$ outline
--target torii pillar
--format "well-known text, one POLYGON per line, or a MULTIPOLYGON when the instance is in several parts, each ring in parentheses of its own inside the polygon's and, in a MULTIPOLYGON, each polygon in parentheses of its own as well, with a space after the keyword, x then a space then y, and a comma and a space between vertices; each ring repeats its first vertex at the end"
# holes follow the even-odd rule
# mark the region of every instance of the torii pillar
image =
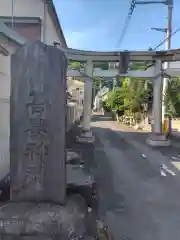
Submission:
POLYGON ((88 59, 86 63, 85 72, 85 73, 87 77, 85 77, 84 93, 84 97, 83 116, 83 128, 82 135, 76 139, 79 141, 86 142, 92 142, 94 141, 94 137, 92 135, 91 126, 90 128, 91 118, 91 114, 92 108, 91 110, 92 99, 92 95, 93 79, 92 81, 93 73, 93 63, 91 59, 88 59))
POLYGON ((163 146, 168 146, 170 145, 170 141, 162 132, 162 90, 163 82, 162 65, 162 61, 160 60, 156 60, 155 71, 154 75, 155 75, 153 82, 153 123, 152 132, 147 140, 147 144, 151 146, 156 146, 154 147, 163 146))

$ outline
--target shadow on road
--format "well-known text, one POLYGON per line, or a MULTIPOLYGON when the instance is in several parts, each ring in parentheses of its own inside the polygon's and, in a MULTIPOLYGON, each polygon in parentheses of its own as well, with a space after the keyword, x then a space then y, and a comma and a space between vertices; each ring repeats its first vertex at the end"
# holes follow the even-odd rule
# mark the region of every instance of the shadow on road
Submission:
POLYGON ((112 118, 101 115, 94 115, 92 119, 92 123, 99 122, 99 123, 102 122, 102 124, 106 122, 107 123, 109 127, 106 126, 106 129, 110 129, 108 130, 111 131, 115 132, 121 137, 121 141, 123 141, 126 139, 133 140, 146 145, 149 149, 158 151, 165 156, 166 156, 170 157, 172 161, 175 156, 176 160, 180 162, 180 140, 179 138, 175 136, 171 136, 170 138, 172 143, 171 146, 167 147, 152 147, 147 145, 146 142, 147 139, 150 133, 148 132, 143 132, 143 130, 136 130, 129 127, 128 125, 122 124, 112 120, 112 118), (112 129, 111 127, 112 125, 112 129))
POLYGON ((137 239, 141 240, 148 239, 156 239, 154 240, 169 239, 173 235, 175 239, 180 234, 179 229, 179 178, 179 174, 171 175, 172 174, 161 175, 161 167, 164 156, 168 156, 169 161, 172 161, 172 154, 178 154, 179 149, 174 147, 160 148, 152 148, 145 144, 149 133, 143 132, 138 132, 122 124, 113 122, 110 118, 99 116, 93 116, 92 123, 92 130, 96 138, 95 147, 95 156, 96 168, 94 168, 98 189, 100 215, 105 218, 105 221, 113 234, 115 239, 137 239), (147 154, 144 158, 143 151, 147 154))
POLYGON ((101 145, 100 141, 96 136, 95 149, 95 163, 96 168, 94 168, 94 171, 98 188, 99 203, 99 211, 101 216, 106 214, 109 211, 117 212, 118 211, 123 211, 124 207, 125 200, 123 195, 119 193, 117 193, 114 187, 114 182, 113 171, 108 159, 101 145))

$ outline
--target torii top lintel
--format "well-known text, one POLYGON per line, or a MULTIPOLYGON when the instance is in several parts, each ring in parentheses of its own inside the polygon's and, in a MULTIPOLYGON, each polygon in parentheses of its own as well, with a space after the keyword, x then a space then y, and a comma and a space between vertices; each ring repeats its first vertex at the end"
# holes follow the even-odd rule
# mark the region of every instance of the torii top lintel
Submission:
POLYGON ((129 60, 132 61, 151 61, 155 60, 160 59, 163 61, 179 61, 180 59, 180 49, 169 50, 165 51, 126 51, 106 52, 88 51, 75 49, 69 48, 64 48, 58 47, 66 53, 68 59, 74 61, 86 62, 90 60, 90 61, 97 62, 101 62, 105 61, 110 62, 118 62, 120 59, 120 54, 126 52, 129 56, 129 60))

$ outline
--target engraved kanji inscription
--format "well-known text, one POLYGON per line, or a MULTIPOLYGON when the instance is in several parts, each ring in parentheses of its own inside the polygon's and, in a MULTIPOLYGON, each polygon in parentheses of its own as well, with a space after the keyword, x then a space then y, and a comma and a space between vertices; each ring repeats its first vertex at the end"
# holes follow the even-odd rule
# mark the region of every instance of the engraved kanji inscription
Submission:
POLYGON ((43 102, 41 99, 41 94, 39 91, 38 93, 33 90, 31 90, 29 94, 30 99, 26 106, 29 118, 29 123, 25 131, 28 137, 27 142, 24 153, 25 168, 24 169, 24 178, 26 185, 27 186, 33 182, 37 182, 42 183, 43 175, 44 164, 45 158, 48 154, 49 134, 45 120, 46 107, 47 103, 43 102))
POLYGON ((46 128, 47 128, 45 124, 45 120, 40 118, 36 118, 38 117, 34 118, 30 118, 29 123, 30 121, 30 127, 26 129, 25 128, 25 132, 28 134, 29 138, 29 139, 38 138, 36 137, 41 138, 47 138, 48 136, 48 132, 46 128))

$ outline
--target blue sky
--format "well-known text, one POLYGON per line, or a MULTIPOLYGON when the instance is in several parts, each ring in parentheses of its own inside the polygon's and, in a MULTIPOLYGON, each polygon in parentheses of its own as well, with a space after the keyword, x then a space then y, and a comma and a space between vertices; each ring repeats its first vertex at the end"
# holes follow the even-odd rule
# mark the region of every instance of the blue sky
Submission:
MULTIPOLYGON (((154 47, 163 40, 165 36, 164 33, 153 31, 152 32, 151 27, 158 27, 163 28, 166 26, 167 18, 167 6, 161 4, 155 5, 137 5, 135 9, 122 44, 118 47, 118 42, 120 38, 122 30, 129 8, 131 0, 54 0, 58 15, 69 47, 74 48, 90 50, 100 50, 100 51, 121 49, 130 50, 141 50, 148 49, 148 47, 154 47)), ((174 0, 173 21, 173 30, 174 30, 180 27, 180 18, 178 9, 180 9, 180 0, 174 0)), ((180 48, 180 31, 172 39, 172 48, 180 48)), ((164 49, 163 45, 160 49, 164 49)))

